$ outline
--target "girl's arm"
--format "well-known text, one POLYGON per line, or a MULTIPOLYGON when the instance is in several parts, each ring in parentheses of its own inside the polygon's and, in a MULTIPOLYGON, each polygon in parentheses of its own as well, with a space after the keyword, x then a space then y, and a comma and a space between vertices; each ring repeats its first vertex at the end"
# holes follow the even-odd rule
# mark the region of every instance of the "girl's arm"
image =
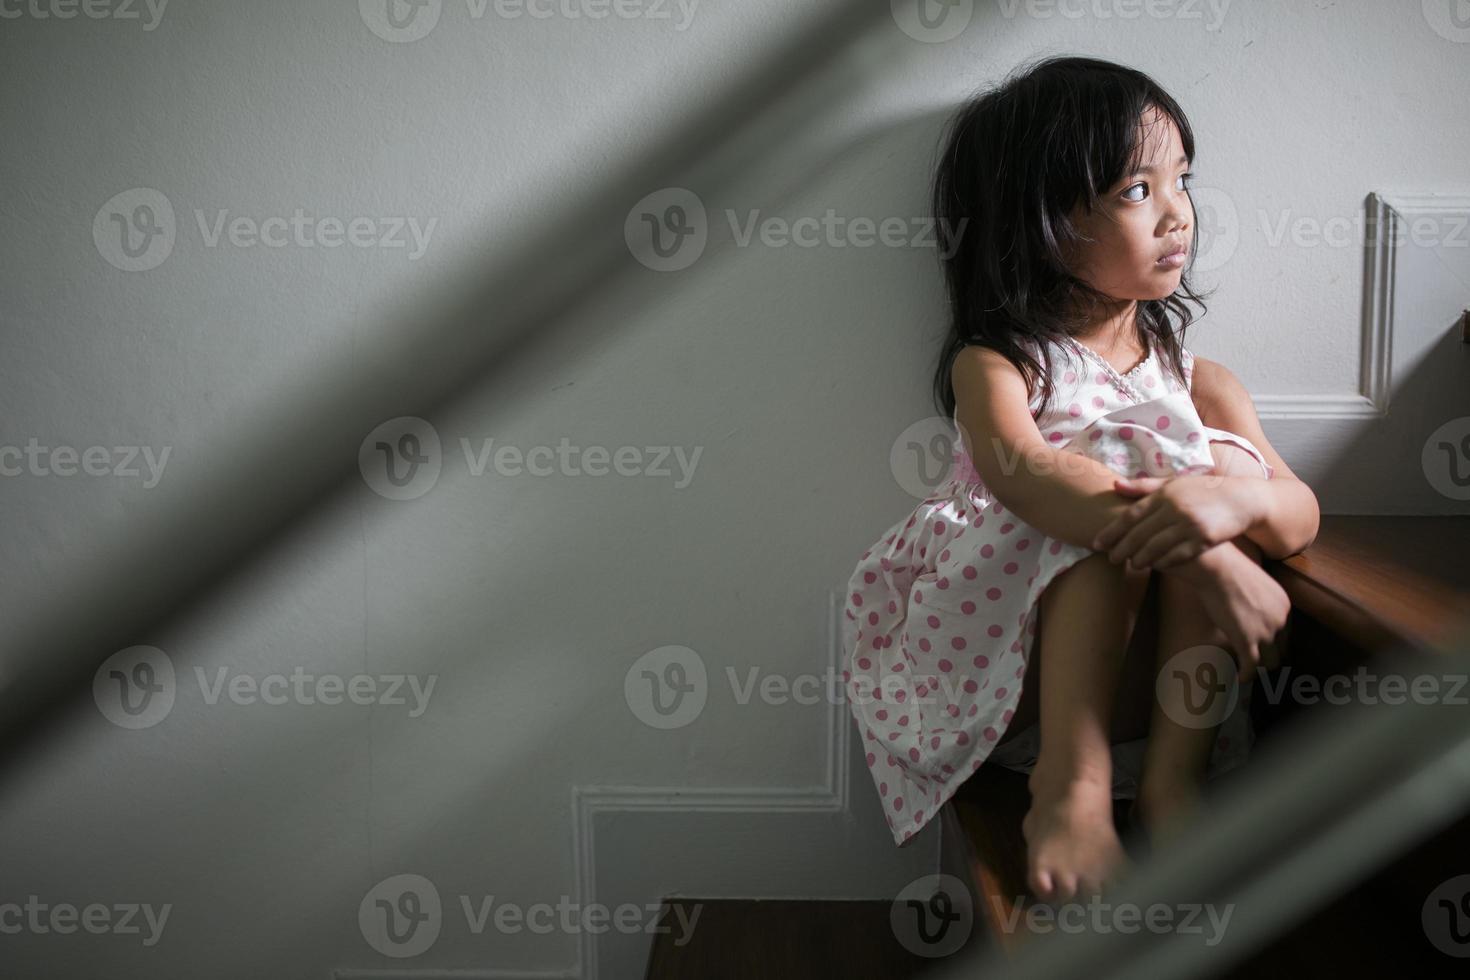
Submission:
POLYGON ((1115 491, 1116 473, 1102 463, 1076 452, 1058 449, 1047 443, 1032 418, 1024 379, 1017 368, 996 351, 972 345, 961 350, 951 367, 957 418, 965 448, 982 480, 998 501, 1027 524, 1053 538, 1091 549, 1096 534, 1134 502, 1115 491))
POLYGON ((1201 420, 1207 425, 1240 435, 1256 446, 1275 471, 1270 480, 1246 478, 1243 483, 1254 502, 1252 524, 1245 533, 1269 558, 1282 559, 1300 552, 1310 545, 1317 535, 1320 517, 1318 502, 1312 490, 1294 474, 1272 446, 1262 430, 1248 390, 1223 364, 1195 356, 1191 393, 1201 420))

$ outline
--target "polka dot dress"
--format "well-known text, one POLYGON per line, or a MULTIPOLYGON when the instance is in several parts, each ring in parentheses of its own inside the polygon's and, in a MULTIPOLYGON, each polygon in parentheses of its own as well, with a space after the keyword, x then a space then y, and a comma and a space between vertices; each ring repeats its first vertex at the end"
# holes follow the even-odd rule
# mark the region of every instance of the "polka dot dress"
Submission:
MULTIPOLYGON (((850 579, 843 623, 846 663, 843 675, 850 707, 863 738, 865 758, 896 844, 904 844, 930 820, 961 783, 987 759, 1012 720, 1035 638, 1039 598, 1053 579, 1093 551, 1051 538, 1014 516, 985 487, 958 437, 949 479, 862 555, 850 579)), ((1274 471, 1256 447, 1242 437, 1203 424, 1190 397, 1194 355, 1184 351, 1182 384, 1151 351, 1134 369, 1122 374, 1085 346, 1070 339, 1052 344, 1052 405, 1035 421, 1050 444, 1094 458, 1123 476, 1160 476, 1204 472, 1213 466, 1210 441, 1234 443, 1257 459, 1269 479, 1274 471)), ((1244 697, 1220 727, 1209 770, 1212 775, 1240 764, 1249 750, 1250 735, 1244 697)), ((1029 770, 1037 744, 1034 729, 1008 743, 996 762, 1029 770)), ((1124 765, 1115 777, 1115 792, 1128 787, 1138 774, 1124 765)), ((1040 404, 1039 389, 1032 399, 1033 415, 1040 404)))

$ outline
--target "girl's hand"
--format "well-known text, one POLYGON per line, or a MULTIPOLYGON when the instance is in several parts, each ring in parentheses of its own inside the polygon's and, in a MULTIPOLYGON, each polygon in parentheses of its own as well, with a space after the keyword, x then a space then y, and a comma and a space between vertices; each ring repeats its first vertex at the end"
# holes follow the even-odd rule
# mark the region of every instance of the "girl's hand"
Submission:
POLYGON ((1121 495, 1142 497, 1100 531, 1092 544, 1095 551, 1107 550, 1113 563, 1128 561, 1130 569, 1168 568, 1198 556, 1210 548, 1238 537, 1258 522, 1264 509, 1260 493, 1263 481, 1255 478, 1222 476, 1208 473, 1162 478, 1153 477, 1115 480, 1115 488, 1121 495))
POLYGON ((1249 683, 1261 667, 1279 666, 1278 636, 1287 623, 1291 609, 1290 599, 1274 578, 1231 543, 1212 548, 1196 559, 1181 563, 1169 573, 1177 575, 1194 587, 1210 619, 1224 634, 1228 645, 1235 655, 1240 683, 1249 683))

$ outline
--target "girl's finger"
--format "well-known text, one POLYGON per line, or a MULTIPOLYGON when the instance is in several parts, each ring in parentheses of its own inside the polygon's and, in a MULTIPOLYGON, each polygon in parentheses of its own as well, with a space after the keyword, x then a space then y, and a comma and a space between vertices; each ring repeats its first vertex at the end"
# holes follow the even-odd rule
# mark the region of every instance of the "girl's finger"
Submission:
POLYGON ((1135 554, 1138 549, 1167 526, 1170 519, 1162 509, 1155 509, 1137 521, 1132 527, 1110 550, 1110 559, 1115 563, 1121 562, 1135 554))
POLYGON ((1191 540, 1178 544, 1162 557, 1153 563, 1153 567, 1157 569, 1169 568, 1190 560, 1197 556, 1203 551, 1203 547, 1197 542, 1191 540))
POLYGON ((1178 525, 1170 525, 1156 533, 1138 549, 1132 557, 1132 562, 1135 567, 1155 567, 1160 557, 1171 552, 1177 546, 1186 543, 1189 535, 1189 528, 1178 525))

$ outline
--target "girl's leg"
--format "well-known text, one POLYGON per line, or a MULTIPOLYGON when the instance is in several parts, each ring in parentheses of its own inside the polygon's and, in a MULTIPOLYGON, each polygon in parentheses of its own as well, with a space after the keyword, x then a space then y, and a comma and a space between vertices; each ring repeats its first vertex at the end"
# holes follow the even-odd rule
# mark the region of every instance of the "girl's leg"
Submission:
MULTIPOLYGON (((1198 805, 1200 791, 1218 726, 1197 727, 1178 720, 1192 717, 1182 702, 1186 695, 1184 685, 1164 687, 1167 705, 1155 696, 1136 812, 1151 832, 1163 835, 1179 827, 1198 805)), ((1164 670, 1169 660, 1182 651, 1205 644, 1229 651, 1227 635, 1213 623, 1195 591, 1172 575, 1161 575, 1159 585, 1157 670, 1164 670)), ((1264 478, 1259 465, 1245 452, 1228 445, 1212 444, 1219 471, 1225 475, 1264 478)), ((1243 535, 1233 543, 1258 564, 1262 561, 1262 550, 1243 535)))
POLYGON ((1068 900, 1080 892, 1098 892, 1126 859, 1113 825, 1109 728, 1122 660, 1150 574, 1111 563, 1102 552, 1080 560, 1051 582, 1041 597, 1036 651, 1040 659, 1039 705, 1041 744, 1039 757, 1029 781, 1033 803, 1022 824, 1028 847, 1028 885, 1039 898, 1068 900))

